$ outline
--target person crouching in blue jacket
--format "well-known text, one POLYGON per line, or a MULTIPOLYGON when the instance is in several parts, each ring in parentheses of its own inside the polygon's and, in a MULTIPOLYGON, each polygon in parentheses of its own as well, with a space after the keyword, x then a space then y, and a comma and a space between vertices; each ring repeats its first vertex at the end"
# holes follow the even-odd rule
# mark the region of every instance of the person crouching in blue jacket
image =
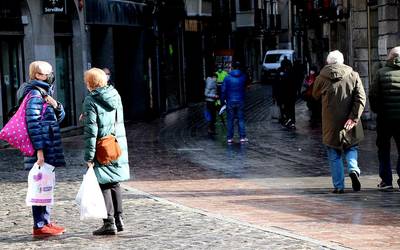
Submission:
MULTIPOLYGON (((65 116, 64 107, 52 97, 54 92, 54 76, 52 66, 48 63, 44 61, 33 61, 29 67, 29 74, 30 82, 22 84, 17 93, 18 100, 22 100, 27 94, 31 93, 33 97, 28 102, 26 108, 26 118, 28 133, 35 151, 33 156, 24 158, 24 165, 25 169, 30 170, 36 162, 39 166, 43 166, 45 162, 55 167, 61 167, 66 165, 61 139, 61 134, 59 125, 65 116), (45 101, 48 106, 43 110, 45 101)), ((34 220, 33 231, 33 237, 52 236, 61 234, 65 232, 64 228, 55 224, 50 222, 50 214, 51 208, 47 206, 32 206, 33 222, 34 220)))
POLYGON ((221 88, 221 102, 226 102, 227 118, 227 143, 229 144, 233 143, 234 131, 234 120, 237 116, 239 130, 240 142, 243 143, 247 142, 245 127, 244 114, 244 103, 246 87, 246 76, 239 70, 240 64, 239 62, 234 62, 232 65, 232 70, 227 77, 225 77, 224 81, 221 88))

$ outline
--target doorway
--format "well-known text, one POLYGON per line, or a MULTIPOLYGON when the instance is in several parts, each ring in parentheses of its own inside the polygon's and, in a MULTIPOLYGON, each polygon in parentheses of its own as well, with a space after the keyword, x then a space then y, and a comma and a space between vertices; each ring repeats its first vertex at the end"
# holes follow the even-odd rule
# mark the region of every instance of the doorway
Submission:
MULTIPOLYGON (((55 64, 56 92, 57 100, 64 105, 65 117, 60 127, 66 127, 75 125, 75 104, 73 64, 73 54, 72 45, 73 33, 71 11, 66 14, 55 14, 54 27, 54 34, 56 65, 55 64)), ((73 6, 69 3, 68 8, 72 11, 73 6)))
POLYGON ((72 43, 70 38, 64 37, 56 37, 55 40, 56 67, 55 74, 56 78, 57 98, 59 102, 63 104, 65 112, 65 117, 62 123, 61 122, 61 127, 65 127, 69 126, 74 125, 74 111, 73 90, 74 92, 73 85, 72 62, 72 43))
POLYGON ((17 102, 16 94, 19 87, 23 80, 23 69, 22 44, 21 40, 17 37, 0 37, 0 70, 1 94, 2 96, 0 106, 0 123, 1 127, 6 123, 8 119, 7 115, 11 108, 15 106, 17 102))

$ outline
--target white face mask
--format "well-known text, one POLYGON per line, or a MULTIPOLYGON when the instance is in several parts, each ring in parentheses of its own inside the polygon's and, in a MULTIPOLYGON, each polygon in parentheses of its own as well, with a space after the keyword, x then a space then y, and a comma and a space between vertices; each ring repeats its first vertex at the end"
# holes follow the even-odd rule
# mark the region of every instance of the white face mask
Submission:
POLYGON ((110 75, 106 75, 107 82, 111 81, 110 80, 110 75))

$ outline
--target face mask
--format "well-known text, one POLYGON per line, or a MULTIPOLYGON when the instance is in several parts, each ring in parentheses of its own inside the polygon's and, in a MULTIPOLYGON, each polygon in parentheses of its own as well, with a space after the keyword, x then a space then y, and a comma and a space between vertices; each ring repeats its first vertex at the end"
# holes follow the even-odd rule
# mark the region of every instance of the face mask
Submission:
POLYGON ((51 85, 54 83, 55 79, 55 77, 53 73, 49 73, 51 74, 48 74, 47 79, 44 81, 51 85))

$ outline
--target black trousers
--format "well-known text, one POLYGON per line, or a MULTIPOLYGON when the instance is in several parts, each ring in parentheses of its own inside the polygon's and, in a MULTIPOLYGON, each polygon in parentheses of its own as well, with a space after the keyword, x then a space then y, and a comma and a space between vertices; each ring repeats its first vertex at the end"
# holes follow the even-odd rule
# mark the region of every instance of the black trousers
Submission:
POLYGON ((283 109, 283 112, 286 119, 291 119, 294 124, 296 121, 295 113, 295 109, 296 99, 295 98, 293 99, 289 99, 285 101, 283 109))
POLYGON ((104 198, 107 211, 108 219, 113 219, 116 217, 121 216, 123 211, 122 208, 122 197, 121 192, 120 183, 110 183, 106 184, 100 184, 100 186, 104 198))
POLYGON ((379 174, 383 182, 388 185, 392 185, 392 179, 391 154, 391 138, 393 137, 397 148, 398 154, 396 169, 397 174, 400 176, 400 133, 399 129, 400 123, 399 121, 381 121, 378 116, 377 125, 377 135, 376 144, 378 148, 379 170, 379 174))

